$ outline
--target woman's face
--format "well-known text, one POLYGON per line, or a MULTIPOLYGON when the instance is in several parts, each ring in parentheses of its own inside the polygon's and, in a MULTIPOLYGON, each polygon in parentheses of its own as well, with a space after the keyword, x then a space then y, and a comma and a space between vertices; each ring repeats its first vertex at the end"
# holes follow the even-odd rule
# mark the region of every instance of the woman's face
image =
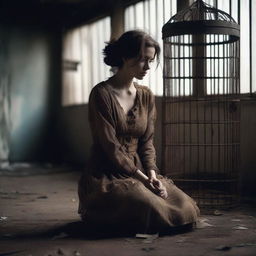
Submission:
POLYGON ((138 60, 138 58, 132 58, 124 60, 124 65, 123 63, 122 69, 126 71, 128 75, 132 77, 137 79, 142 80, 147 73, 147 72, 150 68, 151 64, 154 60, 155 56, 155 48, 153 47, 145 47, 144 52, 143 58, 142 58, 138 60))

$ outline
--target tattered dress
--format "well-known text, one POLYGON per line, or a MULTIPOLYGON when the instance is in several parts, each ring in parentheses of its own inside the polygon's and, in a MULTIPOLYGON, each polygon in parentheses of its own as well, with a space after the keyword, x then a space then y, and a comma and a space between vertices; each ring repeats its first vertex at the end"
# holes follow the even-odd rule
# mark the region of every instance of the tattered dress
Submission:
POLYGON ((157 232, 188 224, 195 223, 199 214, 199 210, 194 200, 174 185, 172 180, 159 175, 159 171, 156 165, 156 153, 153 144, 154 125, 156 117, 154 97, 152 93, 148 87, 135 84, 136 91, 136 95, 133 107, 126 114, 117 99, 111 86, 106 82, 101 82, 92 89, 89 100, 89 119, 93 140, 93 144, 89 164, 79 181, 78 193, 79 195, 79 213, 84 221, 92 226, 106 228, 113 227, 117 227, 121 229, 131 229, 137 232, 157 232), (139 181, 133 177, 137 168, 146 174, 150 170, 154 170, 158 173, 158 177, 166 188, 168 194, 168 198, 164 199, 154 193, 147 188, 139 181))

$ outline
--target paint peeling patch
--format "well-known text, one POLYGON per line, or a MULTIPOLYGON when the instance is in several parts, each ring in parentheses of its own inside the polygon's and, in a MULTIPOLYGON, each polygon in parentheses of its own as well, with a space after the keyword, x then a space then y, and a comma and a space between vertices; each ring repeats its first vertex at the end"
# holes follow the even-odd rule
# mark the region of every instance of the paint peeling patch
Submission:
POLYGON ((9 155, 9 149, 10 139, 9 141, 10 135, 10 125, 11 127, 10 120, 10 96, 9 85, 8 87, 9 81, 8 76, 0 74, 0 162, 3 162, 8 161, 9 155))
POLYGON ((24 98, 21 96, 17 96, 13 98, 12 103, 12 109, 11 107, 12 112, 11 117, 12 115, 13 120, 15 120, 15 123, 13 124, 12 131, 15 132, 22 124, 22 112, 21 112, 23 108, 22 107, 24 104, 24 98))

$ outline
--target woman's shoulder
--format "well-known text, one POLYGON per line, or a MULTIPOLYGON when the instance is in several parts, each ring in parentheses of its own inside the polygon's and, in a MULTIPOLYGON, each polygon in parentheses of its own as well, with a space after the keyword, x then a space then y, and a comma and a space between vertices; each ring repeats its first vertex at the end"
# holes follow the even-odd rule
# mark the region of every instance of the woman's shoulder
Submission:
POLYGON ((154 96, 151 90, 148 86, 142 85, 138 85, 140 84, 135 83, 135 85, 138 91, 141 95, 143 97, 150 98, 154 98, 154 96))
POLYGON ((90 93, 90 97, 94 97, 93 96, 102 98, 102 97, 104 98, 108 96, 108 94, 107 85, 105 81, 103 81, 95 85, 92 89, 90 93))
POLYGON ((106 87, 107 85, 105 81, 103 81, 97 84, 92 88, 91 93, 106 93, 107 91, 106 92, 106 87))
POLYGON ((89 102, 91 104, 95 104, 93 103, 97 102, 97 104, 108 104, 106 105, 110 104, 111 100, 111 98, 107 88, 107 85, 105 81, 103 81, 95 85, 92 89, 90 93, 89 102))

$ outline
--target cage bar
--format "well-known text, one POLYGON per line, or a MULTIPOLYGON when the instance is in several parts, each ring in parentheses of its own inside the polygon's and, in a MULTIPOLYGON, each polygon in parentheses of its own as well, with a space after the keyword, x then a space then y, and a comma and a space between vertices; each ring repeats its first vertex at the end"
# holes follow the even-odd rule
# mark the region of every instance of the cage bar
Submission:
POLYGON ((197 0, 188 8, 177 13, 163 26, 162 31, 164 46, 164 64, 163 133, 163 166, 165 174, 173 179, 175 183, 195 199, 201 207, 212 207, 225 208, 236 205, 239 200, 238 186, 239 170, 240 128, 240 107, 239 96, 240 92, 239 77, 239 45, 240 27, 230 15, 205 3, 201 0, 197 0))

